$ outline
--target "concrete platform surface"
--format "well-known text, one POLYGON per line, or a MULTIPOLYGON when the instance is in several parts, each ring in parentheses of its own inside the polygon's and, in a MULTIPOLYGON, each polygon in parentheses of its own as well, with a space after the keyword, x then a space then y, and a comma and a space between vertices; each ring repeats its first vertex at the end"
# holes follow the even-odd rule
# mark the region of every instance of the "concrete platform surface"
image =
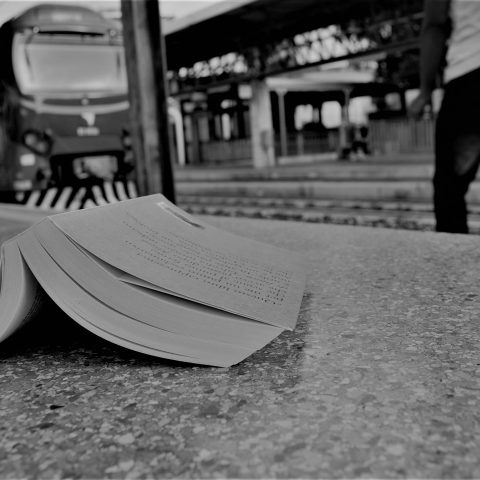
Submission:
MULTIPOLYGON (((480 329, 480 238, 468 236, 256 220, 206 217, 207 221, 235 232, 305 253, 310 258, 311 272, 296 331, 287 332, 239 365, 228 369, 208 368, 158 360, 109 345, 77 327, 57 310, 0 346, 0 478, 352 478, 480 478, 480 329)), ((12 234, 14 227, 2 223, 2 239, 12 234)))

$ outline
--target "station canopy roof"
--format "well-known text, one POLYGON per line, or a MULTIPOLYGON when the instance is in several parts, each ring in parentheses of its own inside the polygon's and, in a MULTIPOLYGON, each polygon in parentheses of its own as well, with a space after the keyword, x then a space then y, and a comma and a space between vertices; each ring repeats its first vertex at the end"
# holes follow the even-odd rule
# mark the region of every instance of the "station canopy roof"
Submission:
POLYGON ((336 68, 327 70, 313 69, 287 74, 278 75, 267 78, 267 84, 270 90, 278 92, 285 92, 300 94, 303 92, 310 94, 314 92, 331 94, 335 98, 339 92, 342 99, 347 91, 350 98, 361 96, 377 96, 398 91, 399 87, 393 84, 375 81, 375 72, 372 70, 358 70, 347 68, 336 68))
POLYGON ((170 22, 164 26, 168 56, 168 69, 192 66, 196 61, 203 61, 254 46, 260 46, 296 36, 295 35, 331 25, 346 24, 353 20, 360 20, 386 10, 394 12, 397 7, 402 10, 413 6, 418 12, 422 10, 422 0, 225 0, 206 8, 170 22))
POLYGON ((375 71, 361 71, 345 68, 342 69, 321 71, 297 72, 293 75, 281 75, 269 77, 266 82, 270 89, 278 91, 325 91, 349 89, 375 81, 375 71))

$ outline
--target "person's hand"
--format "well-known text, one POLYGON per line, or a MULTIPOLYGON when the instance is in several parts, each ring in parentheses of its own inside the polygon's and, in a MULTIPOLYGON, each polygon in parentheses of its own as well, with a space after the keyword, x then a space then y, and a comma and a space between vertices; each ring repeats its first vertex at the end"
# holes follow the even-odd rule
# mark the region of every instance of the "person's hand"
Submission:
POLYGON ((421 91, 418 95, 409 105, 408 110, 409 115, 415 118, 421 118, 426 108, 429 107, 431 108, 431 94, 421 91))

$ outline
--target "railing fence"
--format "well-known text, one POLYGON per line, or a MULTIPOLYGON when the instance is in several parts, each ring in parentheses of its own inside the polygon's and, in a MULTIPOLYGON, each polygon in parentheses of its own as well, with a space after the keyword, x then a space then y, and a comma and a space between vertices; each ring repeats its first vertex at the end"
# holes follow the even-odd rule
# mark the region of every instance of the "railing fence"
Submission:
POLYGON ((386 120, 372 120, 369 124, 369 139, 372 152, 378 154, 407 153, 418 153, 433 152, 434 146, 434 121, 430 119, 414 120, 416 119, 390 119, 386 120))
MULTIPOLYGON (((405 119, 371 120, 369 126, 368 143, 372 154, 385 155, 400 153, 424 153, 433 152, 434 146, 434 120, 426 119, 419 120, 405 119)), ((296 132, 288 134, 286 145, 286 156, 297 156, 335 152, 339 150, 339 130, 330 130, 324 133, 310 132, 296 132)), ((204 142, 200 144, 200 155, 203 163, 220 163, 240 161, 251 159, 251 142, 250 138, 232 140, 204 142)), ((275 152, 277 157, 282 156, 282 149, 279 135, 275 135, 275 152)))

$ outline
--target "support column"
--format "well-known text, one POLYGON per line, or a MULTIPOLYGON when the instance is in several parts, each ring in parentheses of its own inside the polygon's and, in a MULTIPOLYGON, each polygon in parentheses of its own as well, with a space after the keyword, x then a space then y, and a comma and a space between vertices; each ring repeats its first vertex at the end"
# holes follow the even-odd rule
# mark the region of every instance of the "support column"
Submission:
POLYGON ((121 0, 121 7, 129 91, 132 141, 135 156, 138 187, 142 195, 161 192, 174 203, 175 193, 171 160, 167 106, 166 59, 164 42, 162 35, 158 0, 121 0))
POLYGON ((261 168, 275 166, 274 139, 270 97, 270 93, 265 80, 254 80, 251 85, 252 89, 252 97, 250 103, 250 117, 253 164, 255 168, 261 168))
POLYGON ((285 158, 288 154, 288 147, 286 118, 285 105, 285 97, 286 91, 282 90, 277 91, 279 107, 280 144, 281 148, 281 156, 285 158))
POLYGON ((348 88, 344 88, 344 102, 342 106, 341 115, 341 124, 339 130, 339 159, 344 160, 349 159, 349 149, 350 145, 349 136, 350 121, 349 114, 349 106, 351 90, 348 88))
POLYGON ((200 164, 202 160, 201 157, 200 136, 199 135, 198 114, 194 111, 191 116, 191 129, 192 139, 191 143, 192 151, 192 164, 200 164))
POLYGON ((408 107, 407 109, 406 91, 403 89, 398 92, 400 99, 401 106, 401 110, 403 115, 407 115, 407 113, 408 107))
POLYGON ((169 98, 169 105, 168 110, 169 114, 174 120, 175 135, 177 154, 178 164, 183 167, 186 163, 185 144, 184 132, 183 119, 181 112, 181 108, 179 102, 173 98, 169 98))

